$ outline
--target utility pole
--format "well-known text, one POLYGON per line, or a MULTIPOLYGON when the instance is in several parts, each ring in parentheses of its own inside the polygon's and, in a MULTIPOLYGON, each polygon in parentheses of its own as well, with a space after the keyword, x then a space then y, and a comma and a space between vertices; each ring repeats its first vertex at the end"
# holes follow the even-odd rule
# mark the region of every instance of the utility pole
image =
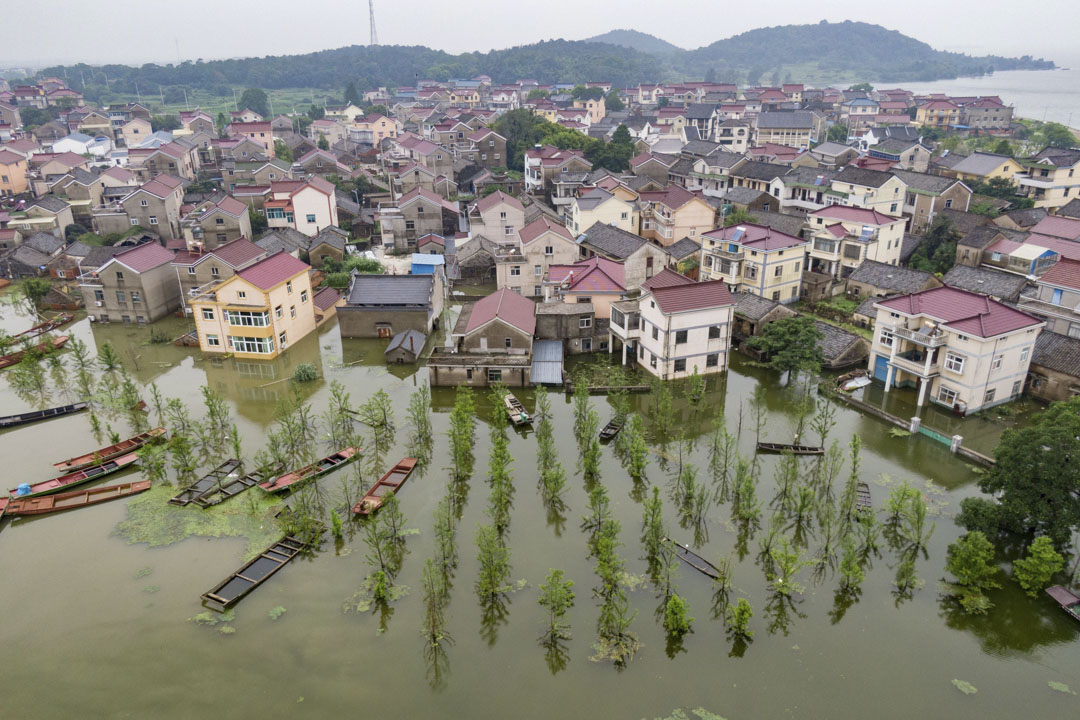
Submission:
POLYGON ((374 0, 369 0, 369 13, 370 35, 370 46, 376 46, 379 44, 375 20, 374 4, 374 0))

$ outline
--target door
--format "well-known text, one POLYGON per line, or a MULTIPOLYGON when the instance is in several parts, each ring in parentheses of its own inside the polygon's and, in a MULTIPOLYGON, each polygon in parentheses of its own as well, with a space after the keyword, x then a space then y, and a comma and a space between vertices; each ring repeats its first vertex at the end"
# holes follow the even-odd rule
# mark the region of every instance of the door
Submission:
POLYGON ((378 338, 392 338, 392 330, 391 326, 387 325, 378 325, 376 329, 378 338))
POLYGON ((874 379, 884 382, 887 380, 888 370, 888 357, 884 356, 877 356, 873 375, 874 379))
POLYGON ((479 339, 479 343, 481 351, 482 350, 487 350, 487 338, 483 336, 482 335, 479 339))

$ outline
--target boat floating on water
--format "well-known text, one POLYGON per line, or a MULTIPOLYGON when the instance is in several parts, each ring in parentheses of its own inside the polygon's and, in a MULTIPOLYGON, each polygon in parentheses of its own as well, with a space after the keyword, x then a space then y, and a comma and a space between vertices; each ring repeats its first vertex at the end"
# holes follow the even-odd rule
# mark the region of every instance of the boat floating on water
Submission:
POLYGON ((268 579, 308 546, 295 536, 285 536, 206 593, 201 596, 204 602, 220 610, 224 610, 232 606, 268 579))
POLYGON ((599 439, 604 442, 609 441, 618 435, 622 428, 625 421, 618 418, 613 418, 599 431, 599 439))
POLYGON ((823 455, 825 451, 824 447, 793 444, 786 444, 762 442, 758 442, 756 446, 758 452, 773 453, 781 453, 788 451, 795 455, 823 455))
MULTIPOLYGON (((57 350, 63 347, 69 340, 69 336, 60 336, 49 341, 45 341, 35 346, 31 349, 43 354, 49 352, 57 350)), ((0 356, 0 370, 18 364, 29 350, 20 350, 6 355, 0 356)))
POLYGON ((8 514, 27 516, 45 514, 90 506, 140 493, 150 489, 152 483, 148 480, 112 485, 86 490, 46 495, 21 499, 9 499, 6 510, 8 514))
POLYGON ((135 450, 165 434, 165 428, 158 427, 101 449, 60 462, 54 463, 54 468, 60 471, 72 471, 91 466, 135 450))
POLYGON ((349 447, 332 454, 315 463, 264 482, 259 483, 259 487, 265 491, 273 493, 283 491, 293 486, 322 476, 339 466, 344 465, 359 456, 360 448, 349 447))
POLYGON ((707 576, 715 580, 720 577, 720 570, 714 565, 703 557, 694 552, 687 546, 666 537, 662 539, 674 547, 676 556, 685 563, 707 576))
POLYGON ((521 402, 511 393, 507 392, 504 397, 504 401, 508 416, 512 423, 516 426, 533 423, 533 419, 528 413, 521 402))
POLYGON ((412 473, 417 463, 417 458, 404 458, 380 478, 365 495, 365 496, 352 507, 352 513, 359 515, 371 515, 381 507, 385 498, 396 493, 412 473))
POLYGON ((231 475, 236 474, 241 465, 240 459, 228 459, 207 473, 194 483, 185 488, 175 496, 168 500, 168 504, 183 507, 195 501, 203 495, 212 491, 227 481, 231 475))
POLYGON ((88 403, 84 402, 41 410, 27 412, 8 416, 0 417, 0 428, 8 428, 80 412, 88 408, 88 403))
POLYGON ((136 462, 138 458, 134 452, 59 477, 33 484, 23 484, 10 491, 10 498, 15 499, 22 499, 64 491, 75 486, 101 478, 128 467, 136 462))

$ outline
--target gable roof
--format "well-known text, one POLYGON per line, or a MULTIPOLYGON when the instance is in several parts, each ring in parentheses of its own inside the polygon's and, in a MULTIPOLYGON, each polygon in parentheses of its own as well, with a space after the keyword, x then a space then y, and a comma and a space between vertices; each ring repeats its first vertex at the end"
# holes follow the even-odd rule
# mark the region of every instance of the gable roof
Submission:
POLYGON ((604 254, 620 260, 624 260, 648 242, 645 239, 637 235, 613 226, 596 222, 579 237, 579 242, 595 249, 604 254))
POLYGON ((572 234, 567 230, 565 226, 553 221, 545 215, 541 215, 535 220, 524 227, 519 233, 519 238, 523 246, 530 243, 545 234, 551 232, 561 236, 570 241, 574 241, 572 234))
POLYGON ((577 263, 550 265, 548 272, 549 282, 567 283, 569 291, 578 292, 619 293, 625 291, 625 273, 623 264, 600 256, 596 256, 577 263))
POLYGON ((894 293, 907 294, 921 291, 935 276, 931 273, 872 260, 864 260, 847 279, 850 281, 869 284, 874 287, 885 291, 890 294, 894 293))
POLYGON ((975 152, 952 167, 953 172, 983 176, 992 172, 1006 162, 1010 162, 1018 166, 1020 165, 1009 156, 990 153, 975 152))
POLYGON ((868 225, 887 225, 903 219, 889 216, 872 209, 860 208, 837 205, 833 205, 810 212, 810 216, 820 216, 824 218, 835 219, 845 222, 856 222, 868 225))
POLYGON ((748 161, 730 172, 730 176, 766 181, 770 181, 778 177, 782 177, 792 170, 789 166, 759 161, 748 161))
POLYGON ((675 285, 664 287, 657 287, 650 290, 660 312, 668 314, 733 306, 735 302, 723 279, 682 285, 675 285))
POLYGON ((174 256, 173 252, 154 242, 149 242, 137 246, 131 249, 122 251, 116 254, 106 263, 102 267, 113 262, 120 262, 133 271, 139 273, 145 272, 167 263, 171 263, 174 256))
POLYGON ((430 309, 434 280, 434 275, 385 275, 361 274, 353 272, 347 296, 347 304, 355 306, 408 306, 430 309))
POLYGON ((268 290, 302 272, 306 272, 310 268, 307 264, 285 252, 279 252, 238 272, 237 276, 249 283, 263 290, 268 290))
POLYGON ((505 203, 514 209, 523 211, 524 208, 520 201, 513 197, 504 193, 500 189, 482 198, 475 203, 474 207, 482 213, 487 211, 502 203, 505 203))
POLYGON ((1039 366, 1075 377, 1080 377, 1080 339, 1076 339, 1050 332, 1041 332, 1036 340, 1031 359, 1031 366, 1039 366))
POLYGON ((531 336, 535 330, 535 303, 519 294, 505 288, 483 298, 474 304, 464 331, 469 333, 497 318, 531 336))
POLYGON ((1080 261, 1063 258, 1041 276, 1039 283, 1080 290, 1080 261))
POLYGON ((791 235, 762 224, 747 222, 725 228, 721 228, 705 233, 704 237, 716 242, 737 242, 743 246, 765 252, 769 252, 807 244, 808 241, 797 235, 791 235))
POLYGON ((757 124, 758 128, 797 129, 812 128, 814 123, 813 113, 809 111, 781 111, 777 112, 763 112, 758 115, 757 124))
POLYGON ((931 194, 940 194, 953 185, 962 182, 955 178, 911 171, 895 168, 890 170, 889 174, 895 175, 909 187, 931 194))
POLYGON ((997 299, 1013 302, 1017 302, 1022 290, 1027 286, 1027 277, 1020 275, 987 268, 956 265, 945 274, 942 279, 946 285, 968 291, 988 295, 997 299))
POLYGON ((24 239, 22 244, 51 256, 54 253, 65 246, 65 242, 51 233, 43 232, 36 232, 28 238, 24 239))
POLYGON ((838 182, 871 187, 879 188, 893 178, 893 174, 886 172, 861 168, 849 165, 841 169, 838 174, 834 177, 834 182, 838 182))
POLYGON ((693 255, 697 255, 701 250, 701 244, 687 236, 678 241, 664 248, 665 252, 676 260, 682 260, 693 255))
POLYGON ((757 321, 763 318, 777 307, 781 307, 780 303, 764 297, 748 292, 739 292, 734 295, 736 301, 734 309, 735 314, 746 318, 752 321, 757 321))
POLYGON ((955 331, 983 338, 987 338, 1042 324, 1041 320, 983 295, 947 286, 932 289, 881 301, 877 305, 911 316, 925 315, 940 321, 955 331))
POLYGON ((643 291, 647 291, 662 287, 669 287, 693 284, 695 281, 667 267, 665 267, 657 273, 643 282, 641 286, 643 291))
POLYGON ((1029 229, 1032 233, 1051 236, 1071 240, 1076 240, 1080 239, 1080 219, 1052 216, 1047 216, 1029 229))

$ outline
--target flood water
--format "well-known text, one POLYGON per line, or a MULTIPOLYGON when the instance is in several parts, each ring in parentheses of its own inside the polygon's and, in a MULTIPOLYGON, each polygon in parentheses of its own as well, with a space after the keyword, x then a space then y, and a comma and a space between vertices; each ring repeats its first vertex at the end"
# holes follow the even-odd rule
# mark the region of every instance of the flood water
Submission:
MULTIPOLYGON (((448 414, 454 393, 442 387, 433 393, 434 458, 425 473, 412 476, 398 496, 413 534, 397 583, 412 589, 385 612, 347 613, 342 609, 369 571, 359 533, 293 562, 237 605, 232 635, 187 620, 202 611, 199 596, 241 565, 248 543, 244 539, 193 537, 161 548, 131 543, 116 533, 130 500, 32 520, 4 521, 0 536, 0 676, 4 681, 0 718, 366 717, 411 718, 605 717, 630 720, 669 716, 674 708, 703 708, 728 718, 1076 717, 1080 698, 1051 689, 1049 681, 1080 689, 1080 627, 1046 598, 1028 599, 1005 577, 987 617, 963 616, 938 594, 946 546, 960 534, 951 519, 961 499, 977 492, 975 471, 928 437, 894 437, 885 423, 839 406, 832 436, 845 445, 854 432, 862 438, 862 474, 880 508, 891 484, 907 479, 925 490, 938 526, 916 571, 926 584, 909 600, 899 603, 891 590, 897 556, 883 539, 853 604, 837 596, 838 575, 805 567, 797 576, 807 590, 789 606, 773 599, 757 559, 757 535, 740 560, 730 504, 712 506, 698 552, 713 561, 735 552, 734 594, 751 602, 753 641, 735 657, 721 621, 711 617, 711 581, 683 565, 677 581, 696 622, 680 649, 667 647, 653 587, 629 592, 642 649, 623 670, 592 659, 598 608, 590 589, 598 584, 580 522, 588 501, 576 464, 570 397, 552 393, 556 437, 569 478, 564 520, 551 523, 538 495, 535 436, 510 431, 515 492, 509 536, 513 577, 529 584, 508 596, 504 615, 485 619, 474 589, 478 568, 474 538, 487 504, 488 404, 482 401, 474 472, 457 536, 460 556, 447 609, 450 644, 438 672, 426 661, 421 633, 420 569, 433 550, 432 514, 446 487, 448 414), (561 568, 576 584, 566 668, 553 674, 537 641, 546 615, 535 599, 549 568, 561 568), (976 686, 976 694, 960 693, 953 679, 976 686), (268 612, 282 606, 287 611, 274 621, 268 612)), ((381 341, 341 341, 333 321, 271 363, 204 360, 195 349, 148 344, 148 328, 95 325, 83 320, 64 330, 96 346, 109 339, 129 372, 144 388, 154 382, 166 396, 181 398, 201 417, 200 385, 207 384, 227 398, 249 456, 266 441, 276 402, 290 391, 293 366, 313 362, 321 378, 298 388, 317 413, 327 408, 330 380, 343 381, 357 406, 382 387, 398 408, 396 445, 385 458, 390 464, 406 454, 405 407, 411 392, 427 378, 425 369, 384 367, 381 341)), ((761 439, 791 442, 791 394, 772 371, 755 368, 737 357, 725 379, 711 379, 704 410, 695 414, 676 391, 678 426, 698 442, 688 457, 708 479, 706 430, 720 413, 734 433, 742 411, 741 453, 753 453, 754 431, 747 404, 756 386, 766 384, 770 418, 761 439)), ((0 432, 6 487, 51 478, 52 462, 108 444, 95 439, 86 413, 0 432)), ((601 476, 622 526, 620 553, 632 575, 646 574, 640 535, 642 510, 626 472, 605 446, 601 476)), ((671 475, 652 454, 647 478, 662 488, 665 519, 675 539, 692 542, 668 499, 671 475)), ((766 506, 773 494, 776 457, 763 456, 758 496, 766 506)), ((29 407, 0 377, 0 415, 29 407)), ((0 326, 11 334, 34 323, 4 306, 0 326)), ((959 432, 988 437, 969 422, 995 425, 993 420, 963 420, 959 432)), ((341 471, 318 481, 332 495, 341 483, 341 471)), ((603 422, 611 412, 606 397, 593 397, 603 422)), ((75 400, 61 388, 53 388, 52 405, 75 400)), ((110 421, 121 435, 130 435, 122 417, 110 421)), ((136 480, 138 469, 110 481, 136 480)), ((243 495, 228 501, 243 513, 243 495)), ((644 411, 648 397, 636 396, 636 408, 644 411)), ((532 392, 518 393, 531 411, 532 392)), ((203 472, 218 461, 205 457, 203 472)))

